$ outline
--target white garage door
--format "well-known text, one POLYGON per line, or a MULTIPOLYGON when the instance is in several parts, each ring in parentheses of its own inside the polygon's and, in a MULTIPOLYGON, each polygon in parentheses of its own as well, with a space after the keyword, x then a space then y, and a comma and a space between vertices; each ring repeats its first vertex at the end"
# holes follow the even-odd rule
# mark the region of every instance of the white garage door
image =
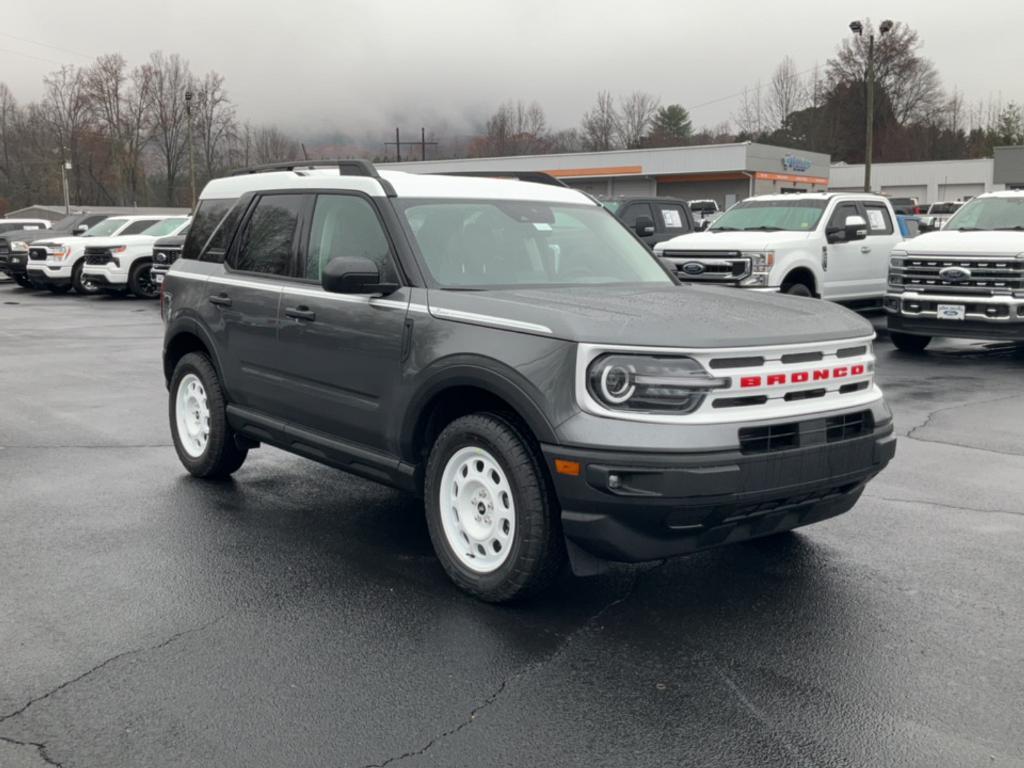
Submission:
POLYGON ((976 183, 978 184, 957 184, 939 185, 939 197, 941 201, 954 201, 960 199, 977 196, 984 193, 984 184, 976 183))
POLYGON ((927 185, 906 185, 904 186, 882 186, 882 193, 890 197, 910 197, 915 198, 920 202, 932 202, 927 200, 927 185))

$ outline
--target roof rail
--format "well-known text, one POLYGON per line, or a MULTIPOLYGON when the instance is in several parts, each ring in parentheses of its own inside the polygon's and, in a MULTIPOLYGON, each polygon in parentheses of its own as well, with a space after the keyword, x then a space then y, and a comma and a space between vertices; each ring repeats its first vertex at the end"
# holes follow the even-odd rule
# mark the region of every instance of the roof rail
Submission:
POLYGON ((233 170, 227 175, 232 176, 279 171, 291 171, 299 173, 303 170, 321 168, 337 168, 341 176, 363 176, 375 179, 383 188, 388 197, 395 197, 396 193, 393 186, 386 180, 382 178, 373 163, 364 159, 329 159, 327 160, 299 160, 264 164, 233 170))
POLYGON ((537 183, 568 188, 568 185, 559 179, 548 173, 535 171, 443 171, 438 175, 492 178, 504 178, 527 182, 537 183))

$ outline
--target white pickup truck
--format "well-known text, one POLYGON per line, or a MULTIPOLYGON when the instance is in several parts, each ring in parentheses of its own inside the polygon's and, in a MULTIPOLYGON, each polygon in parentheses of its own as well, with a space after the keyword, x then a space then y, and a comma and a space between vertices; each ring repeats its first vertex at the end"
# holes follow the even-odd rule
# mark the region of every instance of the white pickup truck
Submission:
POLYGON ((667 261, 682 281, 717 284, 819 298, 859 305, 879 304, 884 296, 890 251, 901 239, 892 205, 885 197, 868 194, 807 193, 753 197, 739 203, 720 216, 706 231, 680 236, 655 245, 655 253, 667 261))
POLYGON ((1006 191, 985 194, 971 200, 949 219, 941 231, 927 233, 897 245, 892 253, 885 307, 891 339, 897 348, 909 352, 922 352, 934 336, 1001 340, 1024 341, 1024 191, 1006 191))
POLYGON ((159 293, 159 284, 152 275, 153 257, 153 245, 161 238, 179 234, 188 228, 191 218, 184 216, 166 218, 136 234, 115 236, 94 239, 86 246, 83 279, 104 293, 122 293, 129 292, 139 298, 149 299, 156 298, 159 293))

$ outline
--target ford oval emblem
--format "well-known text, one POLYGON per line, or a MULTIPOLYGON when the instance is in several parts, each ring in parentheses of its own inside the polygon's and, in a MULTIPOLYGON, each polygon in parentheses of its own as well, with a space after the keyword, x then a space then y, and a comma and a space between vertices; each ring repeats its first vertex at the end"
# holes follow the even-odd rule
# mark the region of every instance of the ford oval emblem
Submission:
POLYGON ((945 268, 939 271, 940 278, 949 282, 956 283, 967 281, 972 277, 972 272, 968 269, 954 266, 945 268))
POLYGON ((681 265, 681 271, 685 274, 691 276, 697 276, 705 274, 706 269, 705 265, 699 262, 689 262, 681 265))

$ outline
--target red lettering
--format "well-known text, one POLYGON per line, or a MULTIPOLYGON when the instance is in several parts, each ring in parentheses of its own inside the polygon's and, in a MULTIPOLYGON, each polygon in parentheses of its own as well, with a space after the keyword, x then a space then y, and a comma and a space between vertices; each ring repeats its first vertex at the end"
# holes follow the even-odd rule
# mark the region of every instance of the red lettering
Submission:
POLYGON ((767 377, 767 386, 777 385, 781 385, 786 383, 786 376, 783 374, 772 374, 767 377))
POLYGON ((793 383, 804 383, 808 381, 810 376, 809 372, 800 372, 792 374, 791 379, 793 383))
POLYGON ((833 374, 834 378, 840 378, 848 376, 849 374, 848 368, 844 366, 833 369, 833 374))
POLYGON ((851 367, 851 372, 850 370, 851 375, 856 376, 861 375, 865 373, 865 366, 862 364, 858 364, 851 367))
POLYGON ((746 377, 741 377, 740 382, 741 388, 752 388, 761 386, 761 376, 748 376, 746 377))
POLYGON ((813 371, 813 381, 817 381, 826 380, 830 378, 830 372, 826 369, 821 369, 813 371))

